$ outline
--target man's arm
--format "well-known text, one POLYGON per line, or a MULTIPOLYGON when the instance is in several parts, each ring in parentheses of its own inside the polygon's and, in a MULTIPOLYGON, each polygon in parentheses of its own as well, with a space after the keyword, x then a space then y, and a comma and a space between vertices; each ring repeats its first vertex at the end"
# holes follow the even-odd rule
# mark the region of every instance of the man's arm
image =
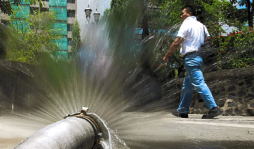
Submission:
POLYGON ((166 63, 170 55, 172 55, 177 49, 184 40, 185 39, 181 37, 177 37, 170 47, 168 51, 164 57, 163 58, 163 62, 166 63))

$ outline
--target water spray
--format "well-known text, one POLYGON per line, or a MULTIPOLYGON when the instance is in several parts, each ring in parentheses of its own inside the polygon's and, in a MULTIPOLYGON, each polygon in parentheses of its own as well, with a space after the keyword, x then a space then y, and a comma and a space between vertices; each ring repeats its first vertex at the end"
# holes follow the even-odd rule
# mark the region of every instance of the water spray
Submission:
POLYGON ((62 148, 75 149, 79 148, 86 149, 96 149, 111 148, 109 132, 107 130, 104 122, 101 121, 99 117, 95 114, 87 113, 89 109, 86 107, 82 107, 82 109, 79 113, 69 114, 63 118, 64 119, 50 125, 49 125, 33 134, 33 135, 23 141, 16 146, 15 149, 35 149, 62 148), (103 141, 103 143, 100 142, 103 141), (106 143, 106 148, 105 146, 106 143))

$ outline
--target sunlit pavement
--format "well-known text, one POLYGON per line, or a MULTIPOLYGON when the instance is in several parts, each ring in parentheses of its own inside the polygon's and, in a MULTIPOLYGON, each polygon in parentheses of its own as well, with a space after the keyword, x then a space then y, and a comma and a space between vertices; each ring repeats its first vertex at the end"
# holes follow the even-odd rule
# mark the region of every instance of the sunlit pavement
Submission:
POLYGON ((0 116, 0 149, 10 149, 14 148, 17 144, 31 135, 38 130, 46 126, 47 125, 37 122, 36 124, 36 122, 25 119, 25 120, 21 118, 15 117, 4 116, 0 116))
MULTIPOLYGON (((220 116, 216 119, 201 119, 202 115, 198 115, 194 114, 190 115, 188 119, 179 118, 175 117, 168 113, 159 113, 155 114, 143 113, 129 113, 133 116, 123 131, 119 134, 128 145, 131 148, 165 149, 170 148, 176 149, 181 148, 195 148, 215 149, 219 148, 228 149, 250 149, 254 148, 254 117, 240 116, 220 116)), ((8 149, 12 148, 21 141, 29 136, 44 126, 43 124, 27 121, 17 118, 10 118, 6 116, 2 116, 0 119, 0 149, 8 149)))
POLYGON ((155 117, 157 118, 151 117, 154 121, 148 121, 133 123, 132 129, 125 133, 129 134, 124 138, 132 138, 125 141, 128 143, 130 148, 147 148, 151 149, 184 148, 188 149, 191 148, 196 149, 200 148, 211 149, 216 149, 220 148, 225 149, 254 149, 254 117, 240 116, 219 116, 215 119, 201 119, 202 115, 194 114, 189 115, 189 119, 175 117, 170 114, 160 114, 155 117), (138 143, 129 144, 135 141, 133 140, 138 140, 138 143))

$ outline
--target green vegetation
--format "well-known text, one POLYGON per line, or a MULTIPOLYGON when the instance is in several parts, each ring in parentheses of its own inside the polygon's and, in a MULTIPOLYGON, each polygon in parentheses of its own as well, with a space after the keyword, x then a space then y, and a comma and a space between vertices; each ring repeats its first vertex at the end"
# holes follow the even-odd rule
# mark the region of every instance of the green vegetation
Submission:
POLYGON ((223 37, 224 36, 213 37, 213 42, 214 46, 217 51, 218 55, 217 56, 218 63, 217 68, 220 69, 228 69, 243 68, 252 67, 253 65, 254 59, 253 54, 254 56, 253 44, 254 46, 254 33, 252 28, 245 27, 242 31, 236 31, 231 33, 227 36, 223 37))
POLYGON ((53 51, 57 51, 57 45, 53 41, 60 38, 59 34, 60 35, 62 31, 61 29, 57 29, 54 27, 55 17, 53 13, 44 12, 40 13, 34 10, 34 15, 30 15, 30 13, 24 13, 24 9, 21 13, 19 8, 13 10, 13 12, 10 18, 10 26, 11 30, 9 33, 10 37, 8 41, 7 54, 6 58, 11 60, 23 62, 32 64, 36 63, 39 53, 53 51))
POLYGON ((253 28, 253 14, 254 4, 253 0, 231 0, 229 1, 233 4, 239 4, 239 6, 245 6, 245 8, 240 10, 241 11, 241 15, 240 13, 241 16, 239 16, 240 19, 244 21, 248 21, 248 26, 252 28, 253 28))
POLYGON ((43 4, 42 0, 0 0, 0 10, 4 13, 5 13, 9 15, 11 15, 12 12, 11 3, 15 4, 13 5, 18 5, 23 2, 28 3, 32 4, 30 5, 36 4, 36 2, 39 2, 41 8, 43 4))
POLYGON ((79 24, 76 20, 75 23, 72 28, 72 46, 71 51, 73 52, 77 52, 80 40, 80 29, 79 24))
MULTIPOLYGON (((157 0, 145 0, 143 4, 143 10, 142 7, 136 16, 138 24, 135 24, 143 30, 143 35, 148 29, 149 31, 147 35, 141 39, 147 39, 147 37, 156 36, 157 40, 152 42, 156 42, 155 46, 145 49, 145 53, 150 53, 149 59, 149 63, 156 73, 156 75, 160 77, 164 74, 164 81, 168 76, 172 77, 177 76, 177 69, 182 66, 182 61, 178 51, 170 57, 170 59, 167 65, 162 65, 162 59, 174 39, 174 36, 180 26, 180 16, 181 8, 186 5, 194 5, 197 10, 197 19, 201 22, 206 25, 213 39, 213 44, 211 46, 217 55, 217 68, 211 70, 240 68, 251 67, 253 64, 253 47, 254 40, 252 32, 253 22, 253 15, 252 8, 254 8, 254 4, 249 0, 241 0, 239 1, 233 0, 228 1, 226 0, 157 0), (238 28, 235 32, 226 37, 221 37, 222 33, 226 33, 221 26, 225 24, 238 28), (246 9, 238 9, 232 4, 236 4, 237 3, 241 6, 245 5, 246 9), (250 28, 245 27, 247 20, 250 28), (162 34, 158 34, 163 29, 162 34), (151 55, 151 50, 153 51, 151 55)), ((111 5, 111 9, 116 9, 120 10, 125 8, 129 1, 123 0, 112 0, 111 5)), ((108 13, 111 10, 107 10, 108 13)), ((145 56, 143 55, 141 59, 145 56)))

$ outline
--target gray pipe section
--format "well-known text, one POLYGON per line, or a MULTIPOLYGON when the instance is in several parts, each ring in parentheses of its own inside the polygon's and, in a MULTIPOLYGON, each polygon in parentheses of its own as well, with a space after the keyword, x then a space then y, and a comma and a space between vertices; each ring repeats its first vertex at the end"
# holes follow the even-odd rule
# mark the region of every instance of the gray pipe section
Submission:
POLYGON ((67 118, 47 126, 44 128, 40 130, 16 146, 15 149, 92 149, 95 143, 96 139, 96 135, 94 130, 91 124, 86 120, 81 118, 73 117, 69 117, 67 118))

